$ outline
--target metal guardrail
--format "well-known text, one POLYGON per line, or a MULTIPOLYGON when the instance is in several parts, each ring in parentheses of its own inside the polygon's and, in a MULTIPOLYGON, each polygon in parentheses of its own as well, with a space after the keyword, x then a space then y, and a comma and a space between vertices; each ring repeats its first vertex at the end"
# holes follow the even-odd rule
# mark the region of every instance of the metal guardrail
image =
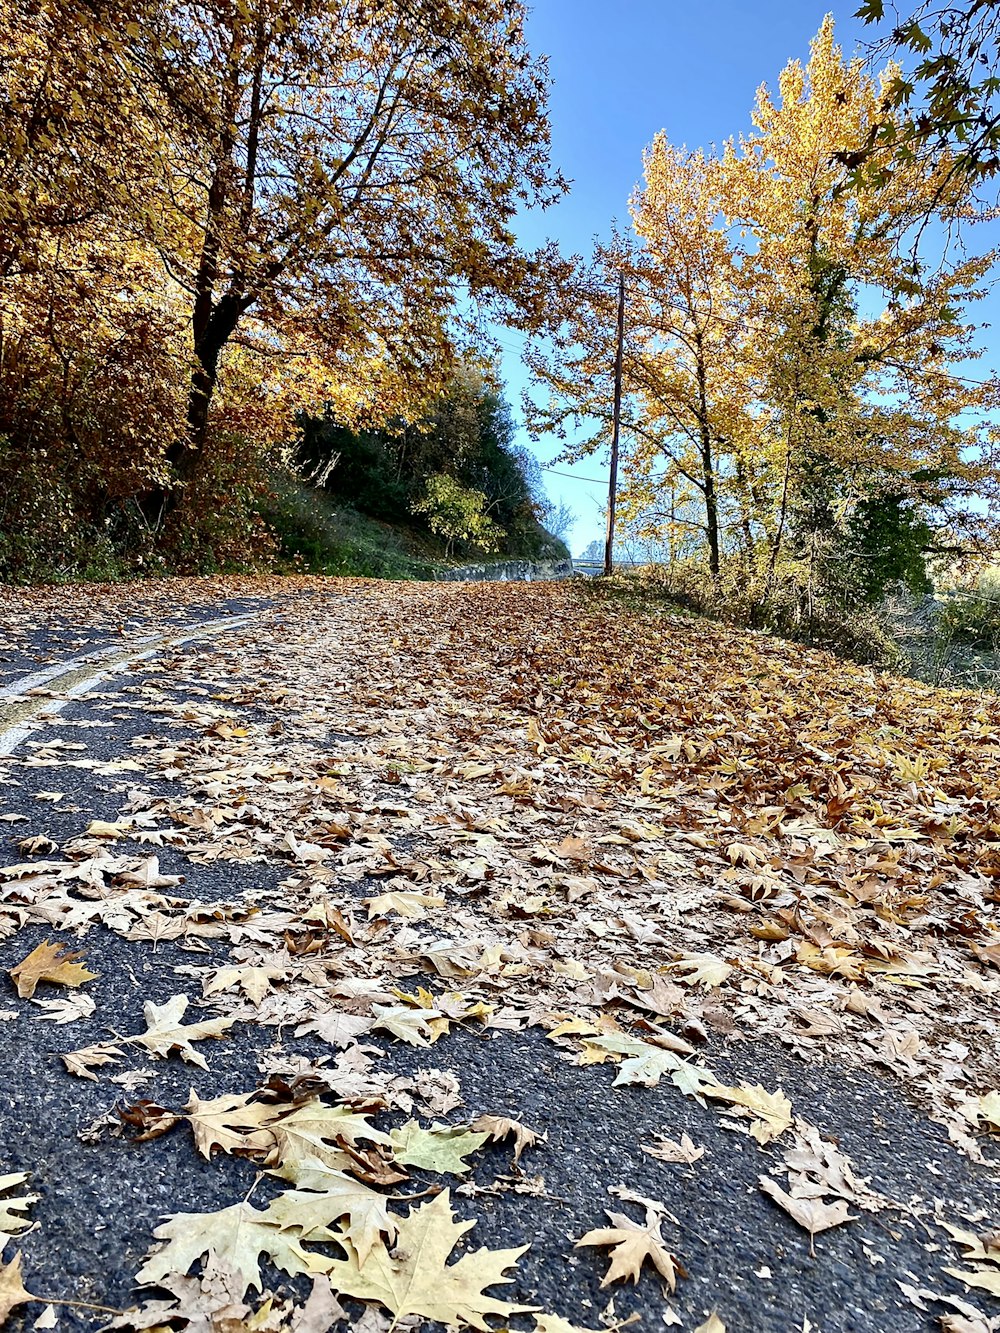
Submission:
MULTIPOLYGON (((573 559, 574 572, 579 572, 591 575, 603 574, 604 570, 603 561, 588 561, 573 559)), ((616 560, 614 565, 615 570, 626 570, 642 568, 646 562, 632 562, 616 560)))

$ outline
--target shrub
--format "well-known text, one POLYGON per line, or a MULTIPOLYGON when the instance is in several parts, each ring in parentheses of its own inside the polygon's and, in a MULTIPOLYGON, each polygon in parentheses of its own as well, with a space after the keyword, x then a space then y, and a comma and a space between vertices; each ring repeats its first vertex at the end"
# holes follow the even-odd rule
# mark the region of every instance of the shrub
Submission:
POLYGON ((497 551, 502 530, 486 513, 487 498, 482 491, 464 487, 453 477, 443 473, 436 473, 428 477, 423 496, 412 505, 414 513, 426 515, 427 524, 431 531, 446 540, 446 555, 451 555, 457 541, 484 552, 497 551))

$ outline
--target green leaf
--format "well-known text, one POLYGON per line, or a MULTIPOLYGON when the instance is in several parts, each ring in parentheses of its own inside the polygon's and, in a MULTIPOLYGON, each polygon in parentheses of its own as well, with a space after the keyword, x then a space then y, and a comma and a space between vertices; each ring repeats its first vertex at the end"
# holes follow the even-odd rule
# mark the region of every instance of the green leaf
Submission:
POLYGON ((861 19, 866 24, 879 23, 884 17, 884 0, 864 0, 863 4, 855 13, 854 17, 861 19))
POLYGON ((469 1132, 468 1128, 435 1123, 429 1131, 412 1120, 390 1134, 398 1163, 438 1172, 462 1175, 471 1170, 471 1164, 463 1160, 466 1156, 480 1148, 489 1134, 469 1132))

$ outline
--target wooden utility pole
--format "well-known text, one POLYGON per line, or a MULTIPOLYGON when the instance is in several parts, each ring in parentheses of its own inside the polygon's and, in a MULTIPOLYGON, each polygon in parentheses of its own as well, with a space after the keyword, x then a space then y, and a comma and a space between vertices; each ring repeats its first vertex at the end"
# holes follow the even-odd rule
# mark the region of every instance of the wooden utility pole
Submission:
POLYGON ((620 273, 619 278, 616 352, 614 366, 614 386, 613 427, 611 448, 609 490, 604 567, 604 576, 610 576, 613 571, 613 552, 620 428, 625 304, 625 285, 624 274, 620 273))

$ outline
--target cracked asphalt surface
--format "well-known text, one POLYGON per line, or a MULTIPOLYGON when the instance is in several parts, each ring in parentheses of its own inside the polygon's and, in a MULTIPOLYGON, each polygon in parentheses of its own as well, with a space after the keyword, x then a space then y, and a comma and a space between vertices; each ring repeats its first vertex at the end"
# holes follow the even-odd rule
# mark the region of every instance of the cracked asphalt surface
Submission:
MULTIPOLYGON (((548 1139, 520 1161, 524 1177, 543 1176, 545 1193, 452 1194, 460 1215, 478 1219, 469 1247, 531 1244, 506 1295, 593 1328, 612 1294, 618 1317, 638 1312, 645 1330, 667 1327, 672 1313, 692 1331, 714 1309, 735 1332, 891 1333, 939 1328, 935 1313, 918 1311, 900 1289, 900 1282, 968 1298, 967 1290, 941 1270, 958 1259, 942 1231, 930 1225, 938 1201, 950 1218, 982 1217, 984 1231, 1000 1222, 1000 1173, 966 1159, 888 1076, 828 1064, 807 1066, 773 1042, 712 1040, 704 1054, 720 1077, 784 1088, 797 1110, 837 1142, 875 1189, 898 1205, 818 1236, 812 1258, 807 1235, 759 1190, 758 1178, 778 1156, 672 1086, 611 1088, 614 1067, 579 1068, 537 1030, 484 1032, 465 1029, 424 1051, 372 1036, 380 1069, 406 1075, 430 1066, 454 1069, 466 1104, 446 1117, 458 1124, 479 1113, 515 1115, 548 1139), (600 1290, 605 1255, 571 1244, 619 1204, 607 1191, 617 1185, 660 1200, 677 1220, 664 1223, 665 1241, 689 1274, 670 1297, 651 1271, 638 1284, 600 1290), (659 1163, 640 1148, 659 1132, 678 1139, 685 1130, 706 1154, 694 1167, 659 1163)), ((0 1172, 26 1171, 41 1198, 31 1214, 38 1227, 19 1240, 32 1292, 123 1308, 136 1298, 132 1283, 156 1224, 169 1212, 219 1209, 251 1194, 260 1206, 276 1188, 248 1162, 218 1155, 210 1164, 197 1155, 184 1126, 142 1145, 97 1129, 86 1143, 79 1133, 113 1111, 122 1089, 67 1076, 58 1053, 141 1029, 144 1000, 162 1001, 186 986, 172 968, 228 956, 228 945, 210 940, 198 954, 169 940, 152 947, 95 926, 80 944, 98 977, 87 989, 97 1005, 94 1015, 63 1026, 41 1021, 5 978, 1 990, 0 1172)), ((54 766, 8 769, 0 794, 0 815, 27 814, 26 822, 0 823, 0 865, 25 860, 16 843, 32 834, 63 842, 97 819, 113 819, 132 790, 133 776, 54 766), (55 785, 65 795, 56 803, 37 799, 55 785)), ((202 1097, 252 1089, 268 1056, 328 1058, 332 1049, 317 1038, 241 1023, 222 1040, 203 1044, 208 1072, 171 1060, 154 1062, 130 1049, 124 1068, 155 1068, 155 1077, 135 1093, 179 1109, 193 1085, 202 1097)), ((133 742, 150 733, 150 713, 132 705, 145 680, 180 694, 199 688, 196 675, 172 675, 169 653, 71 703, 18 751, 66 734, 97 761, 127 756, 133 742), (80 721, 112 724, 88 729, 66 727, 80 721)), ((278 862, 197 864, 177 848, 157 847, 163 871, 186 876, 170 895, 202 901, 264 898, 288 869, 278 862)), ((8 678, 107 642, 108 635, 62 622, 0 648, 8 678)), ((0 942, 0 969, 8 969, 44 938, 66 938, 33 925, 0 942)), ((510 1147, 484 1149, 469 1180, 483 1188, 512 1171, 510 1147)), ((177 610, 178 622, 258 609, 245 600, 177 610)), ((94 1328, 102 1315, 63 1307, 59 1328, 94 1328)), ((268 1285, 278 1292, 309 1288, 265 1266, 268 1285)), ((435 1178, 416 1170, 404 1191, 418 1194, 435 1178)), ((37 1305, 14 1314, 12 1328, 37 1318, 37 1305)), ((124 842, 115 851, 145 854, 150 848, 124 842)), ((530 1318, 518 1317, 512 1327, 531 1328, 530 1318)), ((382 1114, 381 1128, 402 1118, 382 1114)))

